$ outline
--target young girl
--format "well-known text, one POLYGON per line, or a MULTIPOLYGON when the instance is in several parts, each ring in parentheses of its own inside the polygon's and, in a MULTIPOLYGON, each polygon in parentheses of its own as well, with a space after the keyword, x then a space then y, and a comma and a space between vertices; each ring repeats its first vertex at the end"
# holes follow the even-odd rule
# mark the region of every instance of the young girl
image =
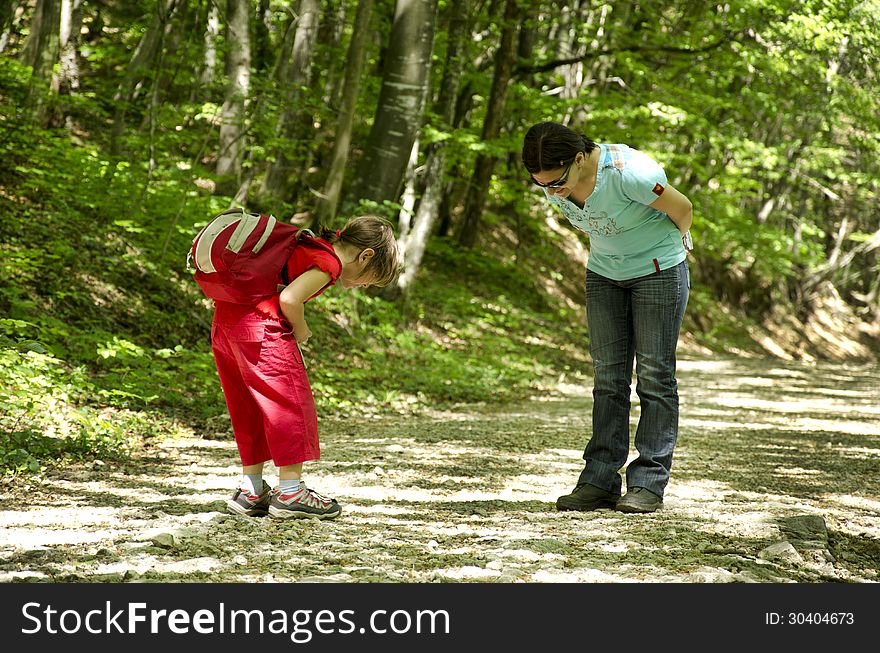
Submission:
POLYGON ((340 231, 323 230, 319 239, 324 243, 302 243, 296 247, 287 265, 289 283, 280 294, 255 306, 216 302, 212 331, 212 347, 242 464, 242 475, 238 487, 226 505, 230 513, 250 516, 270 515, 277 518, 334 518, 342 512, 339 504, 307 487, 301 478, 303 462, 320 458, 315 404, 299 346, 305 344, 312 334, 304 315, 304 304, 338 282, 345 288, 388 285, 397 275, 402 263, 391 225, 387 220, 374 216, 353 217, 340 231), (278 486, 274 491, 262 476, 264 463, 271 459, 280 473, 278 486))

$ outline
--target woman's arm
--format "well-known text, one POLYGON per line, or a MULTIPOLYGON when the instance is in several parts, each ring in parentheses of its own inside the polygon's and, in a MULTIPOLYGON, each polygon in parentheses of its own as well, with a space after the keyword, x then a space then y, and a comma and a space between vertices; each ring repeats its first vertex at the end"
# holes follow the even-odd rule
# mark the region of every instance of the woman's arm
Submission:
POLYGON ((692 205, 689 199, 670 185, 666 185, 659 199, 650 204, 651 207, 667 214, 683 236, 687 233, 691 226, 693 221, 692 205))
POLYGON ((305 344, 311 335, 311 333, 304 316, 304 303, 328 284, 331 280, 330 275, 318 268, 311 268, 294 279, 280 294, 280 307, 284 316, 292 325, 298 344, 305 344))

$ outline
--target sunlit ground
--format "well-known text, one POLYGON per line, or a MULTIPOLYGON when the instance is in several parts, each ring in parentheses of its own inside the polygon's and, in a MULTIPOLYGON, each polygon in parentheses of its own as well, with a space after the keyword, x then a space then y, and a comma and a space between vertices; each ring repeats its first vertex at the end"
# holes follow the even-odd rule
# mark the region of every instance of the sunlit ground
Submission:
MULTIPOLYGON (((628 515, 608 510, 585 513, 556 512, 554 498, 574 487, 590 425, 590 388, 567 386, 563 393, 513 406, 436 411, 418 418, 383 418, 322 422, 322 460, 306 466, 306 482, 343 503, 343 516, 332 522, 282 522, 226 516, 221 511, 238 473, 235 447, 226 435, 166 441, 125 465, 88 465, 13 489, 0 505, 0 580, 134 581, 139 580, 474 582, 633 582, 876 581, 880 557, 880 372, 876 367, 709 359, 681 361, 679 375, 682 412, 679 442, 664 510, 652 515, 628 515), (783 541, 792 545, 782 557, 770 552, 783 541), (820 526, 805 534, 793 525, 820 526)), ((634 393, 633 431, 639 414, 634 393)))

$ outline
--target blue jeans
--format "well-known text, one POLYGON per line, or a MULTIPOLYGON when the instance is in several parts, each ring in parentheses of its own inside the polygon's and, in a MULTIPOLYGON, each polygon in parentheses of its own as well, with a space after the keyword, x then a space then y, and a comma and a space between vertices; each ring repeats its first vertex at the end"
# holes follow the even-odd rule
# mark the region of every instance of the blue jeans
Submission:
POLYGON ((623 281, 614 281, 588 270, 586 281, 586 296, 590 345, 595 377, 593 393, 594 401, 592 418, 593 434, 584 451, 585 466, 578 483, 588 483, 614 493, 620 493, 621 483, 619 472, 628 458, 630 439, 630 389, 635 357, 637 380, 636 390, 640 401, 641 413, 635 437, 638 456, 626 469, 627 488, 642 487, 662 497, 668 482, 678 430, 679 408, 675 353, 680 329, 689 294, 690 283, 687 262, 648 276, 623 281))

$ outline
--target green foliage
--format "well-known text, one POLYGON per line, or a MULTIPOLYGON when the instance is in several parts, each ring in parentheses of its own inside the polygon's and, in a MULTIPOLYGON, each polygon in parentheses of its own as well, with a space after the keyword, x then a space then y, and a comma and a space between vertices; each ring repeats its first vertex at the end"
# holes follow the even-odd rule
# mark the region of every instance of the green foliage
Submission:
MULTIPOLYGON (((115 419, 111 419, 100 409, 84 405, 91 386, 82 369, 69 369, 37 341, 22 339, 16 341, 6 335, 0 341, 0 445, 0 470, 10 473, 39 471, 46 463, 58 464, 70 459, 111 458, 124 453, 127 439, 124 425, 115 419)), ((0 325, 7 334, 15 335, 34 327, 26 322, 3 319, 0 325)))
POLYGON ((38 472, 44 469, 47 463, 58 465, 72 460, 109 459, 119 456, 119 444, 115 435, 99 432, 82 430, 75 436, 66 436, 62 438, 52 437, 31 431, 18 431, 0 434, 0 470, 7 475, 38 472))

